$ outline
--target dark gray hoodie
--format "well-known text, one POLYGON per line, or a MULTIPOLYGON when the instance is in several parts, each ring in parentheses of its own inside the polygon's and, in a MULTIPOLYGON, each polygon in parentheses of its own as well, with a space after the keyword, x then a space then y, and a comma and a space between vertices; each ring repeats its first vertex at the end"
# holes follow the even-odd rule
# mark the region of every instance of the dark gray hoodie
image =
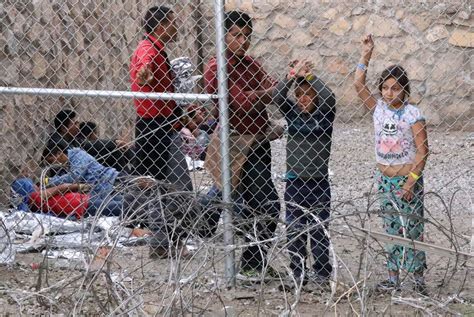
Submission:
POLYGON ((288 124, 287 157, 287 170, 289 178, 315 179, 328 178, 328 166, 331 147, 333 124, 336 110, 335 106, 336 100, 332 91, 327 87, 325 83, 315 76, 309 81, 318 95, 318 104, 312 113, 303 113, 298 107, 295 101, 288 97, 288 92, 295 80, 284 80, 279 83, 275 89, 273 97, 281 112, 284 116, 288 124))

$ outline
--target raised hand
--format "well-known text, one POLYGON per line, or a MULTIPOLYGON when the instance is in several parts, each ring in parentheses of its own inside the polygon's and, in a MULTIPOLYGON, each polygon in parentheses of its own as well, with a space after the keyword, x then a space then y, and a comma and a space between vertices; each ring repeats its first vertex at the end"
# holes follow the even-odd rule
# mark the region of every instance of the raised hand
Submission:
POLYGON ((289 67, 290 65, 290 70, 287 76, 288 79, 292 79, 300 77, 305 77, 310 74, 311 74, 311 71, 314 66, 312 62, 307 60, 303 60, 299 61, 300 60, 295 60, 291 62, 290 61, 289 67))
POLYGON ((374 47, 374 42, 371 34, 367 35, 362 39, 362 57, 366 62, 370 61, 374 47))

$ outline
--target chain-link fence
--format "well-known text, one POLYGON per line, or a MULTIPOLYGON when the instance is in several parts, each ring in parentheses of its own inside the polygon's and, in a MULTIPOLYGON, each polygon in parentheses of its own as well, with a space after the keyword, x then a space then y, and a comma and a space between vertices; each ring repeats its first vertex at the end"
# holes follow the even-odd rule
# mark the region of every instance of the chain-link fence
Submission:
POLYGON ((413 314, 468 314, 474 312, 473 275, 474 225, 472 197, 473 142, 472 71, 473 26, 472 7, 469 1, 406 2, 402 1, 227 1, 224 7, 221 1, 192 0, 159 2, 140 0, 104 1, 33 1, 5 0, 0 5, 0 120, 1 124, 0 217, 1 304, 3 313, 127 314, 146 315, 226 315, 413 314))

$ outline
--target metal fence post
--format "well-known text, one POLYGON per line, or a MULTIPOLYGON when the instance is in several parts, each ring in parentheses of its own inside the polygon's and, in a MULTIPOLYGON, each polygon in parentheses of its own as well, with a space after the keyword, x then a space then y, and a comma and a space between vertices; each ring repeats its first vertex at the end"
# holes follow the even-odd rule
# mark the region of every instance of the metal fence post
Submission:
MULTIPOLYGON (((218 73, 218 89, 219 115, 222 167, 222 185, 223 183, 222 196, 223 202, 229 207, 231 200, 230 158, 229 157, 229 131, 228 108, 227 79, 227 75, 225 47, 224 12, 224 0, 215 0, 216 34, 216 42, 218 73)), ((225 262, 225 277, 230 286, 235 286, 235 250, 226 249, 225 262)), ((234 240, 232 226, 232 216, 230 208, 225 208, 223 213, 224 229, 224 242, 227 247, 234 245, 234 240)))

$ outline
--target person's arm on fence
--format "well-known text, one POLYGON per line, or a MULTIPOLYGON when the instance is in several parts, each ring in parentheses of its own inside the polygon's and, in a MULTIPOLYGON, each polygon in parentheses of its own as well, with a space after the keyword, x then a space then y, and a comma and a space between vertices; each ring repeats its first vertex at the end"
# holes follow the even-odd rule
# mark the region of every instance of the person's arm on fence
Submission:
POLYGON ((312 86, 316 91, 318 95, 319 104, 313 117, 318 121, 319 128, 325 131, 332 126, 333 122, 335 118, 336 108, 336 99, 334 94, 330 88, 321 79, 314 75, 314 77, 311 81, 312 86))
POLYGON ((295 61, 290 62, 290 69, 288 73, 284 79, 278 83, 274 90, 273 95, 273 100, 283 114, 287 113, 296 106, 296 103, 289 98, 288 97, 288 93, 296 78, 300 77, 304 77, 311 73, 312 64, 306 60, 299 61, 295 60, 295 61))
POLYGON ((356 67, 355 76, 355 81, 354 85, 358 95, 365 105, 369 110, 373 110, 375 108, 377 101, 370 91, 366 84, 366 76, 368 65, 370 61, 374 47, 374 43, 370 34, 363 39, 362 44, 362 52, 360 60, 356 67))
POLYGON ((274 102, 277 106, 282 114, 285 114, 289 112, 296 104, 292 100, 288 98, 288 93, 292 86, 294 82, 294 78, 290 79, 286 78, 279 82, 274 90, 273 95, 273 100, 274 102))

